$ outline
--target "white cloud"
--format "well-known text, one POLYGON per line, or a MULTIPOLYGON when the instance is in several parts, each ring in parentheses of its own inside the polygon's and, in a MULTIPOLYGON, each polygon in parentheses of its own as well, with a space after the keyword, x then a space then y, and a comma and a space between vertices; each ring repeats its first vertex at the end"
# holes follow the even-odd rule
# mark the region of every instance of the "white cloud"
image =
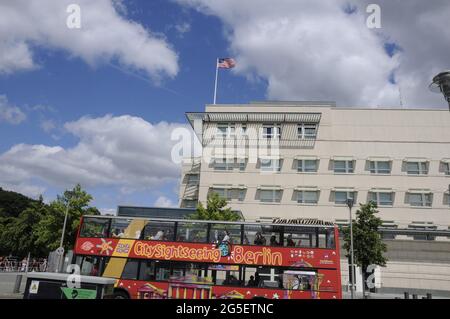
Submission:
POLYGON ((15 0, 13 1, 0 1, 0 73, 10 73, 21 70, 29 70, 39 66, 33 56, 34 47, 53 49, 60 49, 66 51, 73 57, 77 57, 94 66, 103 63, 116 63, 133 70, 141 71, 156 79, 163 75, 173 77, 178 73, 177 55, 167 42, 139 24, 126 18, 125 4, 118 0, 79 0, 75 2, 81 7, 81 29, 69 29, 66 24, 69 15, 66 11, 68 5, 74 2, 70 0, 42 0, 38 1, 15 0))
POLYGON ((206 0, 176 0, 182 4, 207 14, 219 17, 225 25, 225 34, 230 44, 230 51, 237 59, 238 65, 234 71, 251 79, 256 77, 267 81, 267 97, 271 99, 292 100, 336 100, 339 105, 362 106, 399 106, 399 86, 389 83, 390 76, 395 73, 407 106, 441 106, 446 104, 442 98, 428 91, 427 85, 434 73, 444 68, 449 68, 448 55, 450 51, 450 31, 446 28, 450 7, 445 0, 426 2, 420 0, 404 1, 379 1, 382 8, 382 30, 368 29, 366 25, 366 7, 371 1, 354 1, 358 9, 354 14, 346 14, 343 9, 349 1, 345 0, 282 0, 278 1, 266 0, 241 1, 237 0, 220 1, 206 0), (391 58, 385 53, 384 44, 390 41, 397 43, 404 49, 391 58))
POLYGON ((178 24, 177 23, 174 27, 177 32, 179 37, 183 37, 185 33, 187 33, 191 30, 191 26, 190 23, 186 22, 178 24))
POLYGON ((40 127, 47 133, 48 133, 56 128, 56 125, 54 121, 50 119, 43 119, 40 123, 40 127))
POLYGON ((10 104, 6 96, 4 95, 0 95, 0 122, 4 121, 15 125, 19 124, 25 120, 26 118, 26 114, 18 107, 10 104))
POLYGON ((176 207, 176 204, 175 204, 168 198, 164 196, 159 196, 154 203, 154 206, 157 207, 176 207))
POLYGON ((17 185, 21 183, 31 183, 36 180, 58 187, 71 187, 78 182, 85 187, 94 186, 111 186, 132 191, 154 188, 168 183, 177 181, 180 177, 180 165, 172 161, 171 154, 172 148, 176 141, 171 141, 171 134, 174 129, 188 126, 182 124, 161 122, 156 124, 151 124, 140 118, 126 115, 114 117, 110 115, 98 118, 92 118, 84 117, 76 121, 65 124, 66 130, 78 138, 79 142, 74 147, 68 148, 57 146, 16 144, 0 156, 0 184, 17 185))

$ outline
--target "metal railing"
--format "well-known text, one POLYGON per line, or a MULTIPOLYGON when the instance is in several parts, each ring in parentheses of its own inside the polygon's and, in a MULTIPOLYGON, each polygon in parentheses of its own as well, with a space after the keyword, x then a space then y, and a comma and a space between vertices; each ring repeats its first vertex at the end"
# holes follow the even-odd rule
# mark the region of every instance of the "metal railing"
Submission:
POLYGON ((35 272, 42 272, 46 271, 47 265, 47 261, 33 261, 25 262, 27 261, 9 260, 4 260, 0 262, 0 272, 30 272, 34 271, 35 272))

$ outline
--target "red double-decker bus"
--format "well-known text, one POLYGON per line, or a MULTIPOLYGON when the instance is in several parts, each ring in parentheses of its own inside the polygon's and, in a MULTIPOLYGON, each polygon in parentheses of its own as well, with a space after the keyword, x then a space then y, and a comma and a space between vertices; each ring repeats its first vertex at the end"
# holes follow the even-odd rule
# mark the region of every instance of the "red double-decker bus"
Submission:
POLYGON ((275 220, 271 223, 234 222, 92 216, 85 216, 81 222, 75 248, 76 263, 80 266, 82 275, 92 275, 116 278, 115 293, 116 298, 163 299, 169 298, 196 299, 266 298, 271 299, 341 299, 341 282, 338 229, 334 224, 315 220, 275 220))

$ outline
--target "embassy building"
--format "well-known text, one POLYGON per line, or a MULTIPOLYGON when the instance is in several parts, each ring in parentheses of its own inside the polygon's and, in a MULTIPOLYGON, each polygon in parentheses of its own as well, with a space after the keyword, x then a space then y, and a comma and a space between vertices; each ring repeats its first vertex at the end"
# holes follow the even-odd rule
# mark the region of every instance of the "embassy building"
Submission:
POLYGON ((385 269, 379 286, 395 289, 422 289, 416 285, 422 273, 433 274, 433 278, 420 285, 428 291, 450 291, 450 202, 449 198, 450 178, 450 112, 446 109, 338 108, 333 102, 253 102, 241 105, 207 105, 204 112, 187 112, 186 116, 202 146, 202 157, 184 159, 180 191, 180 208, 195 208, 198 202, 206 203, 208 194, 215 192, 225 198, 233 210, 241 211, 247 221, 270 221, 275 218, 315 218, 347 226, 349 221, 348 199, 354 199, 356 212, 359 203, 376 202, 385 232, 383 236, 388 244, 389 266, 385 269), (395 273, 405 275, 402 279, 391 277, 395 273), (419 272, 415 278, 411 266, 419 272))

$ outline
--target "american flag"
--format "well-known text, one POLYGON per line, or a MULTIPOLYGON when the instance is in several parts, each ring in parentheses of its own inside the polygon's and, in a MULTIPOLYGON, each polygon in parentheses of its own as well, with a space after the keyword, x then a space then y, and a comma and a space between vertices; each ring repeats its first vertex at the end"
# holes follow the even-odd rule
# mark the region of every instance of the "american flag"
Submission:
POLYGON ((220 68, 224 68, 229 69, 235 67, 236 63, 234 59, 230 58, 219 58, 217 67, 220 68))

